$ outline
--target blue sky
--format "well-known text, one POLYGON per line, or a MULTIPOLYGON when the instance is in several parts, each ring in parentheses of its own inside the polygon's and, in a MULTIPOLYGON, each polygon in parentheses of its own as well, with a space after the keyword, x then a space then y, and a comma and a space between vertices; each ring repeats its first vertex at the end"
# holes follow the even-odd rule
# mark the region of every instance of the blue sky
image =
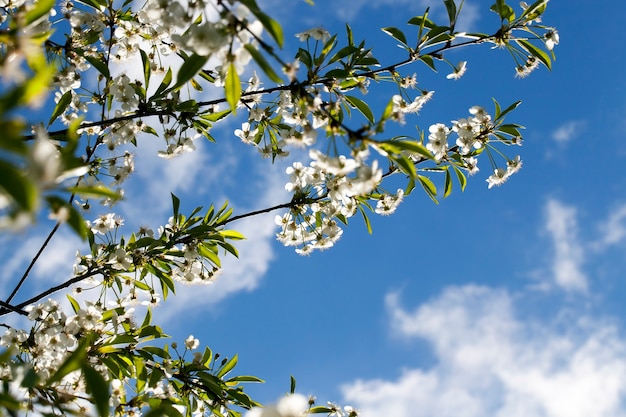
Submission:
MULTIPOLYGON (((490 174, 486 159, 463 193, 458 189, 438 206, 416 190, 391 217, 372 216, 373 236, 356 216, 334 248, 304 258, 275 241, 274 213, 232 224, 249 238, 240 245, 241 258, 227 260, 217 283, 206 287, 181 287, 177 296, 155 310, 155 317, 178 342, 191 334, 223 355, 240 354, 239 372, 263 377, 268 383, 250 388, 262 401, 272 402, 289 389, 289 375, 297 377, 299 392, 357 407, 366 416, 446 416, 602 417, 626 415, 626 321, 625 317, 626 181, 623 171, 626 154, 626 80, 621 76, 626 63, 622 50, 626 40, 620 20, 626 7, 619 2, 551 1, 543 23, 557 27, 561 41, 552 73, 542 67, 525 79, 514 79, 514 65, 505 52, 484 47, 461 50, 450 56, 451 61, 468 60, 468 71, 459 81, 446 80, 447 68, 434 75, 425 67, 406 68, 407 75, 417 71, 420 86, 437 92, 418 117, 393 132, 413 134, 416 123, 426 129, 430 124, 464 117, 469 107, 480 104, 492 112, 491 96, 505 105, 521 98, 523 105, 508 119, 526 126, 524 147, 509 150, 512 156, 519 150, 525 167, 502 186, 488 190, 485 178, 490 174)), ((118 209, 130 225, 149 224, 155 227, 166 222, 170 209, 169 190, 180 196, 186 208, 230 200, 237 214, 287 201, 285 162, 272 166, 233 136, 237 121, 214 132, 218 144, 201 143, 197 152, 166 161, 154 157, 159 144, 140 142, 136 174, 127 191, 128 198, 118 209)), ((366 38, 380 60, 401 56, 392 39, 376 29, 385 26, 407 27, 403 23, 429 5, 443 23, 445 12, 438 1, 354 0, 317 1, 314 7, 299 2, 259 1, 277 14, 288 39, 284 54, 288 58, 298 45, 292 34, 320 24, 331 32, 341 32, 347 20, 358 38, 366 38)), ((33 274, 35 289, 68 276, 77 243, 69 231, 60 235, 33 274)), ((6 253, 0 279, 6 283, 21 271, 46 230, 37 227, 19 236, 19 251, 6 253)), ((495 16, 474 0, 465 2, 468 16, 462 23, 469 29, 488 31, 498 23, 495 16)))

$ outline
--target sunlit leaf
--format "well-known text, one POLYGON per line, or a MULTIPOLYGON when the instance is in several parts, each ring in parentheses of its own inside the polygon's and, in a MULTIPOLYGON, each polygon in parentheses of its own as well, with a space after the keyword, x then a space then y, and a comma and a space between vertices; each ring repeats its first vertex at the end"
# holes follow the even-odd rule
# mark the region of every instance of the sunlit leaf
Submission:
POLYGON ((233 114, 236 112, 236 108, 239 102, 241 95, 241 83, 234 64, 232 61, 229 65, 228 70, 226 77, 225 84, 225 95, 233 114))

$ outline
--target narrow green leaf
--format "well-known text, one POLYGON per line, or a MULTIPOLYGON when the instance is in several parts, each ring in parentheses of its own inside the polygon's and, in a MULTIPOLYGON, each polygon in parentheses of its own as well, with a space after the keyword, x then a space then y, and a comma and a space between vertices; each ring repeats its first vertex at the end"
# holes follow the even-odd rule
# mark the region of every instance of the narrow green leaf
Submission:
POLYGON ((174 220, 177 224, 178 221, 178 217, 180 204, 180 199, 172 193, 171 194, 173 209, 173 214, 174 220))
POLYGON ((346 22, 346 35, 348 43, 348 45, 354 45, 353 38, 353 33, 351 28, 346 22))
POLYGON ((229 379, 225 382, 249 382, 262 383, 266 381, 254 376, 236 376, 234 377, 229 379))
POLYGON ((276 42, 281 49, 283 46, 284 40, 282 28, 280 24, 276 21, 260 10, 255 0, 240 0, 241 3, 245 5, 256 18, 260 21, 263 26, 276 42))
POLYGON ((150 100, 151 100, 158 97, 168 88, 172 81, 172 71, 169 67, 161 83, 150 100))
POLYGON ((225 95, 233 113, 236 113, 236 108, 241 96, 241 85, 239 77, 236 71, 235 65, 231 62, 229 65, 228 70, 226 77, 225 84, 225 95))
POLYGON ((25 16, 24 28, 32 23, 43 17, 50 12, 55 3, 55 0, 39 0, 33 3, 33 7, 29 9, 25 16))
POLYGON ((407 174, 409 178, 415 178, 417 175, 414 163, 409 158, 404 155, 390 155, 389 158, 391 160, 406 174, 407 174))
POLYGON ((145 89, 147 90, 149 86, 149 82, 151 77, 151 70, 150 61, 146 52, 142 49, 140 49, 140 52, 143 65, 144 80, 145 84, 145 89))
POLYGON ((296 380, 294 376, 292 374, 290 377, 290 393, 293 394, 295 393, 296 389, 296 380))
POLYGON ((497 121, 500 117, 501 113, 501 107, 495 98, 492 97, 492 101, 494 102, 495 112, 495 118, 497 121))
POLYGON ((372 235, 373 231, 369 218, 360 204, 358 207, 361 214, 363 218, 367 230, 370 235, 371 233, 372 235))
POLYGON ((79 344, 76 348, 65 360, 53 375, 48 380, 46 383, 47 386, 53 386, 54 383, 61 380, 70 373, 81 368, 87 357, 87 349, 95 338, 93 334, 88 334, 82 338, 79 344))
POLYGON ((416 16, 412 18, 407 22, 408 24, 423 27, 432 28, 437 26, 435 23, 427 18, 426 15, 422 15, 424 16, 416 16))
POLYGON ((237 231, 233 230, 222 230, 218 233, 226 239, 239 240, 244 240, 246 239, 244 235, 237 231))
POLYGON ((90 55, 84 55, 83 57, 107 79, 110 79, 110 72, 108 66, 101 60, 97 58, 90 55))
POLYGON ((201 119, 206 120, 212 122, 216 122, 223 119, 231 113, 231 109, 227 109, 227 110, 202 114, 199 116, 201 119))
POLYGON ((503 132, 512 136, 521 136, 521 134, 518 129, 519 126, 510 124, 505 124, 507 125, 502 125, 498 126, 497 130, 501 132, 503 132))
POLYGON ((452 165, 453 168, 455 172, 461 188, 461 191, 464 191, 467 184, 467 179, 465 175, 456 165, 452 165))
POLYGON ((307 410, 308 415, 309 414, 329 414, 333 412, 333 409, 330 408, 325 406, 314 406, 307 410))
POLYGON ((50 119, 47 125, 51 125, 60 115, 62 115, 67 108, 70 104, 72 100, 72 90, 70 90, 63 94, 63 95, 59 100, 55 107, 50 119))
POLYGON ((273 81, 277 83, 283 83, 283 81, 279 75, 278 75, 267 61, 264 56, 260 53, 256 47, 251 44, 246 44, 244 47, 250 54, 254 60, 268 77, 273 81))
POLYGON ((503 111, 499 112, 499 114, 496 119, 497 120, 502 120, 506 114, 507 115, 510 112, 517 108, 521 103, 522 101, 520 100, 515 102, 509 106, 503 111))
POLYGON ((410 152, 415 153, 419 155, 425 159, 434 159, 432 153, 421 143, 417 141, 403 140, 393 141, 392 143, 402 150, 406 150, 410 152))
POLYGON ((548 2, 548 0, 539 0, 534 3, 525 9, 521 17, 524 17, 530 20, 534 20, 539 16, 544 13, 548 2))
POLYGON ((68 187, 67 191, 83 196, 88 197, 94 197, 109 198, 115 200, 119 200, 121 197, 119 193, 103 185, 90 185, 88 186, 84 186, 68 187))
POLYGON ((450 27, 454 27, 455 23, 456 23, 457 11, 456 6, 454 0, 444 0, 450 23, 450 27))
POLYGON ((109 416, 109 384, 101 374, 90 366, 84 363, 82 370, 86 386, 87 392, 92 395, 93 401, 99 416, 104 417, 109 416))
POLYGON ((209 57, 207 56, 202 56, 197 54, 193 54, 185 59, 183 63, 178 72, 177 77, 176 83, 174 89, 178 88, 184 85, 185 83, 198 74, 198 73, 206 63, 209 57))
POLYGON ((66 294, 66 296, 68 299, 75 313, 79 311, 80 310, 80 306, 76 300, 68 294, 66 294))
POLYGON ((374 123, 374 116, 370 108, 366 102, 358 98, 353 96, 345 95, 345 99, 353 106, 359 110, 367 119, 370 123, 374 123))
POLYGON ((218 371, 216 375, 219 379, 223 377, 235 367, 238 361, 238 355, 236 354, 226 362, 222 368, 218 371))
POLYGON ((551 60, 547 53, 534 45, 528 41, 521 39, 516 40, 516 42, 532 55, 539 59, 547 68, 551 70, 551 60))
POLYGON ((352 45, 347 45, 338 51, 329 59, 328 64, 331 64, 346 57, 359 51, 359 50, 356 46, 352 45))
POLYGON ((429 54, 425 55, 421 55, 420 54, 419 59, 423 62, 435 72, 437 72, 435 65, 434 60, 431 55, 427 55, 429 54))
POLYGON ((435 185, 434 184, 428 177, 420 175, 418 175, 418 180, 419 178, 420 183, 430 198, 437 204, 438 204, 438 200, 436 198, 437 194, 437 190, 435 185))
POLYGON ((450 173, 449 168, 445 170, 444 194, 444 198, 446 198, 451 194, 452 190, 452 181, 450 173))

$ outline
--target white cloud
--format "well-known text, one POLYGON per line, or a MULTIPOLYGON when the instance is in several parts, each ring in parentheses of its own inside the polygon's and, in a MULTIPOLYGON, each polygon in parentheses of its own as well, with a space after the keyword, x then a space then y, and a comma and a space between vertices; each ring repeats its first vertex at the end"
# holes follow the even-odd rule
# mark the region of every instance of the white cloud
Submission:
POLYGON ((437 416, 442 417, 606 417, 626 415, 626 342, 613 326, 603 319, 572 315, 562 310, 558 316, 569 318, 565 320, 525 320, 516 313, 516 302, 523 303, 506 291, 471 285, 448 288, 437 298, 422 305, 413 311, 406 311, 400 304, 396 293, 388 294, 386 302, 393 328, 402 337, 423 339, 432 346, 436 361, 430 368, 407 369, 395 380, 357 380, 342 387, 344 402, 360 409, 363 417, 390 415, 397 417, 437 416))
POLYGON ((585 252, 578 240, 578 225, 576 215, 576 209, 565 205, 555 200, 549 200, 546 205, 545 209, 546 215, 546 221, 545 228, 552 238, 554 249, 554 256, 552 264, 552 272, 556 284, 567 291, 586 291, 588 287, 587 277, 582 270, 582 266, 585 252))
POLYGON ((585 128, 586 122, 582 120, 575 120, 566 122, 557 128, 552 134, 552 138, 556 141, 562 143, 569 142, 580 134, 585 128))
POLYGON ((626 226, 624 223, 624 219, 626 219, 626 205, 622 205, 613 210, 609 215, 607 220, 600 224, 600 228, 601 236, 598 242, 593 245, 595 249, 601 249, 608 246, 617 244, 624 240, 626 233, 626 226))
MULTIPOLYGON (((246 218, 234 222, 227 226, 242 233, 248 239, 234 243, 239 252, 239 258, 235 258, 230 255, 222 256, 222 272, 218 276, 214 283, 202 286, 190 286, 178 285, 176 295, 154 311, 154 315, 158 320, 165 321, 176 318, 181 311, 198 311, 210 309, 225 298, 241 291, 250 291, 256 288, 268 269, 271 261, 275 258, 272 246, 275 239, 276 228, 273 219, 277 212, 273 212, 246 218)), ((284 177, 277 166, 271 165, 265 159, 248 167, 248 175, 259 179, 250 192, 257 196, 254 207, 235 207, 235 215, 258 209, 262 209, 288 201, 288 196, 284 189, 284 177)))

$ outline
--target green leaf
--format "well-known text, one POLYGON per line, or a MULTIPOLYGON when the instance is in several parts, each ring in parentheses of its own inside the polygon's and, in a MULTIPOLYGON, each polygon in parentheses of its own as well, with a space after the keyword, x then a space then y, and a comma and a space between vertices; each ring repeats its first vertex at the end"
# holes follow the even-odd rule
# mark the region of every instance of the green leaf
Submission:
POLYGON ((437 72, 434 62, 434 60, 431 55, 425 54, 427 55, 421 55, 420 54, 419 59, 432 69, 433 71, 437 72))
POLYGON ((168 88, 172 81, 172 73, 171 68, 168 68, 168 69, 161 83, 154 94, 151 98, 150 100, 151 100, 158 97, 168 88))
POLYGON ((48 123, 50 125, 61 115, 62 115, 67 108, 70 104, 72 100, 72 89, 63 94, 59 101, 56 105, 54 110, 48 123))
POLYGON ((84 363, 82 370, 85 381, 87 392, 92 395, 93 401, 99 416, 105 417, 109 415, 109 384, 101 374, 90 366, 84 363))
POLYGON ((313 60, 309 52, 303 48, 299 48, 297 54, 296 52, 295 58, 297 59, 305 65, 307 69, 311 69, 313 65, 313 60))
POLYGON ((430 29, 436 27, 437 25, 432 21, 427 18, 426 15, 422 15, 424 16, 416 16, 412 18, 407 22, 408 24, 423 27, 421 28, 426 27, 430 29))
POLYGON ((525 9, 521 17, 526 19, 533 20, 543 14, 547 6, 548 0, 539 0, 534 3, 525 9))
POLYGON ((401 149, 420 155, 422 158, 427 159, 433 160, 434 158, 431 152, 421 143, 417 141, 403 140, 399 140, 391 142, 396 146, 401 149))
POLYGON ((249 382, 260 383, 264 383, 265 381, 257 377, 253 376, 236 376, 232 378, 231 378, 226 381, 227 383, 232 382, 249 382))
POLYGON ((437 204, 438 204, 438 200, 436 199, 437 191, 436 187, 432 181, 427 177, 426 176, 418 175, 418 180, 419 178, 420 183, 430 198, 437 204))
POLYGON ((233 230, 222 230, 218 233, 226 239, 239 240, 245 240, 246 238, 244 235, 237 231, 233 230))
POLYGON ((368 217, 363 208, 359 205, 358 207, 364 220, 367 230, 369 234, 372 234, 373 232, 370 221, 368 217))
POLYGON ((398 154, 400 155, 389 155, 389 159, 393 161, 405 174, 407 174, 409 178, 415 178, 417 175, 414 163, 409 158, 404 155, 398 154))
POLYGON ((178 221, 178 219, 180 204, 180 199, 172 193, 171 194, 173 209, 173 215, 175 223, 179 222, 178 221))
POLYGON ((367 119, 370 123, 374 123, 374 116, 370 108, 366 102, 358 98, 353 96, 345 95, 345 99, 353 106, 357 108, 367 119))
POLYGON ((518 129, 522 126, 511 124, 507 124, 505 125, 501 125, 497 127, 497 130, 516 137, 521 135, 521 134, 518 129))
POLYGON ((222 368, 218 371, 216 375, 219 379, 223 377, 235 367, 238 361, 238 355, 236 354, 226 362, 222 368))
POLYGON ((328 64, 331 64, 348 56, 354 53, 359 51, 359 50, 356 46, 352 45, 347 45, 338 51, 329 59, 328 64))
POLYGON ((149 82, 151 77, 151 70, 150 61, 146 52, 142 49, 140 49, 140 52, 143 65, 144 80, 145 84, 145 89, 147 90, 149 86, 149 82))
POLYGON ((241 85, 239 77, 236 71, 235 65, 231 62, 229 65, 227 74, 225 82, 225 95, 233 113, 236 113, 236 108, 241 96, 241 85))
POLYGON ((27 27, 27 26, 48 14, 54 5, 56 0, 39 0, 33 3, 33 7, 26 13, 24 25, 23 27, 27 27))
POLYGON ((449 168, 445 170, 444 194, 444 198, 446 198, 451 194, 452 190, 452 181, 450 173, 449 168))
POLYGON ((290 393, 293 394, 295 393, 296 389, 296 380, 294 376, 292 374, 290 377, 290 393))
POLYGON ((346 34, 348 45, 354 45, 353 38, 353 33, 351 28, 346 22, 346 34))
POLYGON ((324 414, 333 412, 333 409, 330 408, 325 406, 314 406, 307 410, 308 415, 309 414, 324 414))
POLYGON ((452 165, 453 168, 455 172, 460 185, 462 191, 464 191, 467 184, 467 179, 465 175, 456 165, 452 165))
POLYGON ((284 39, 281 25, 276 21, 261 11, 257 5, 255 0, 240 0, 241 3, 245 5, 256 18, 260 21, 263 26, 276 42, 281 49, 283 47, 284 39))
POLYGON ((172 357, 171 356, 168 352, 161 348, 154 346, 146 346, 141 349, 142 350, 151 354, 152 355, 160 357, 164 359, 169 359, 172 357))
POLYGON ((520 105, 522 101, 520 100, 515 102, 509 106, 503 111, 500 112, 498 111, 495 112, 498 113, 496 120, 502 120, 506 114, 507 114, 515 109, 520 105))
POLYGON ((456 22, 457 15, 457 11, 456 6, 454 0, 444 0, 450 23, 450 27, 454 27, 454 26, 456 22))
POLYGON ((387 27, 380 29, 384 32, 400 42, 404 45, 408 47, 407 41, 405 36, 403 32, 397 28, 393 27, 387 27))
POLYGON ((106 79, 110 79, 110 72, 108 67, 104 62, 104 61, 90 55, 83 55, 83 58, 86 60, 103 75, 106 79))
POLYGON ((39 194, 37 188, 27 177, 23 175, 21 171, 11 164, 0 159, 0 186, 18 205, 22 209, 28 211, 33 211, 36 207, 39 194))
POLYGON ((256 47, 251 44, 246 44, 244 47, 250 54, 254 60, 268 77, 273 81, 277 83, 283 83, 283 81, 267 61, 264 56, 260 53, 256 47))
POLYGON ((53 386, 54 383, 61 380, 70 373, 81 368, 85 362, 87 357, 87 350, 95 338, 95 334, 89 333, 82 338, 79 344, 76 348, 65 360, 53 375, 46 381, 46 386, 53 386))
POLYGON ((173 88, 175 89, 179 88, 192 78, 198 74, 198 73, 206 63, 209 57, 207 56, 202 56, 197 54, 193 54, 184 60, 184 61, 178 72, 177 77, 176 83, 173 88))
POLYGON ((67 191, 86 197, 93 197, 108 198, 112 199, 116 201, 120 199, 121 195, 117 192, 103 185, 99 184, 100 185, 88 185, 84 186, 68 187, 67 191))
POLYGON ((231 113, 231 112, 230 108, 226 110, 202 114, 199 117, 204 120, 210 121, 211 122, 215 122, 223 119, 231 113))
POLYGON ((66 296, 68 299, 75 313, 79 311, 80 310, 80 306, 76 300, 68 294, 66 294, 66 296))
POLYGON ((539 59, 550 71, 551 69, 551 60, 547 53, 545 52, 528 41, 521 39, 516 40, 516 42, 532 55, 539 59))
POLYGON ((506 4, 505 0, 496 0, 496 3, 492 5, 490 9, 498 14, 502 20, 506 20, 511 22, 515 19, 515 15, 514 11, 511 7, 506 4))

